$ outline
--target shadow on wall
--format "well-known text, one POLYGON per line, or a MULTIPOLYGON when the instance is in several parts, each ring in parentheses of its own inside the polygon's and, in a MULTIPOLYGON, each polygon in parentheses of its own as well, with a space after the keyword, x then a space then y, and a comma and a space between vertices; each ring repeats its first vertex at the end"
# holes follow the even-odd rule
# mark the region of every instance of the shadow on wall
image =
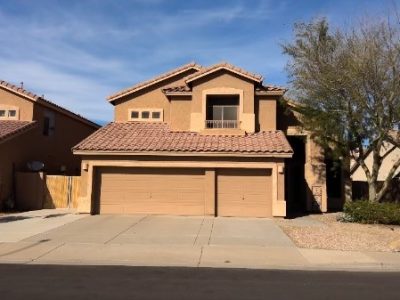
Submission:
MULTIPOLYGON (((383 202, 391 202, 400 203, 400 178, 397 178, 397 177, 392 180, 390 188, 387 194, 383 197, 383 202)), ((353 181, 352 186, 353 200, 369 199, 368 198, 368 184, 367 182, 357 181, 353 181)), ((383 184, 381 180, 379 183, 378 181, 378 185, 379 189, 383 184)))
POLYGON ((20 210, 31 210, 61 208, 76 208, 80 185, 80 176, 48 175, 42 172, 16 172, 16 207, 20 210))

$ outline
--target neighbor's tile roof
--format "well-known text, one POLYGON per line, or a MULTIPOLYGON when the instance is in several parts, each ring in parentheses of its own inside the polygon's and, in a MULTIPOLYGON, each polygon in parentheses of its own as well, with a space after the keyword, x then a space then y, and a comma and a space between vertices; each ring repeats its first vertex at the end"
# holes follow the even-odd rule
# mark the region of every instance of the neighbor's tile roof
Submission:
POLYGON ((7 139, 11 138, 16 135, 24 132, 32 128, 37 124, 34 120, 33 122, 27 121, 23 121, 5 120, 1 120, 0 123, 0 142, 1 142, 7 139))
POLYGON ((272 156, 277 155, 291 155, 293 151, 282 131, 267 131, 244 135, 204 135, 194 132, 172 131, 167 124, 163 123, 127 122, 111 123, 96 132, 74 147, 74 151, 135 152, 162 152, 194 153, 247 154, 255 154, 272 156))
POLYGON ((264 84, 256 87, 256 92, 266 92, 273 91, 284 92, 288 90, 286 88, 273 85, 268 84, 264 84))
POLYGON ((70 115, 71 115, 76 118, 85 123, 97 128, 101 126, 89 120, 82 116, 54 103, 54 102, 48 100, 43 97, 37 95, 20 87, 3 80, 0 80, 0 87, 19 94, 24 96, 32 100, 33 101, 40 103, 41 102, 61 111, 65 114, 70 115))
POLYGON ((202 77, 214 72, 220 69, 226 69, 231 71, 235 73, 241 74, 242 76, 250 78, 257 82, 261 82, 263 78, 261 75, 249 72, 243 69, 233 65, 226 62, 222 62, 217 64, 216 64, 209 67, 203 68, 197 72, 186 77, 185 80, 186 83, 202 77))
POLYGON ((193 69, 200 70, 201 66, 194 62, 192 62, 185 65, 184 65, 155 77, 146 81, 141 82, 107 97, 107 98, 110 102, 114 101, 119 98, 128 94, 135 92, 160 81, 168 78, 185 71, 188 70, 193 69))
POLYGON ((171 93, 184 93, 191 92, 191 88, 185 85, 180 85, 182 86, 175 86, 167 87, 161 90, 166 94, 171 93))

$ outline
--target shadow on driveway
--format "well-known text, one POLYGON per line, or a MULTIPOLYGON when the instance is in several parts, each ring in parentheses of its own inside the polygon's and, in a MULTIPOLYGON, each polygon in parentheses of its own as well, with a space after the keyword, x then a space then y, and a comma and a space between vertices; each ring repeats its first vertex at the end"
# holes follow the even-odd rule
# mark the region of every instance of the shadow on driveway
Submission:
POLYGON ((10 216, 0 217, 0 223, 7 223, 17 221, 28 219, 29 219, 33 218, 29 216, 23 216, 19 215, 17 216, 10 216))

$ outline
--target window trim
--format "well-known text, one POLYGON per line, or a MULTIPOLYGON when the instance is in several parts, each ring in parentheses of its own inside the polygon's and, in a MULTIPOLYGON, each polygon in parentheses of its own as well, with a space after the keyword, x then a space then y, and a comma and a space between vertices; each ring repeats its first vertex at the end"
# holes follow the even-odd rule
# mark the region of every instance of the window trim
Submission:
POLYGON ((0 120, 19 120, 19 109, 18 107, 10 106, 0 106, 0 111, 4 111, 4 116, 0 116, 0 120), (13 112, 11 111, 15 112, 15 114, 14 116, 10 116, 10 112, 13 112))
POLYGON ((131 121, 150 122, 163 122, 164 120, 164 118, 163 109, 157 108, 133 108, 128 110, 128 120, 131 121), (149 113, 149 117, 147 118, 143 118, 142 115, 143 112, 147 112, 149 113), (132 118, 132 112, 137 112, 138 114, 138 118, 132 118), (159 118, 155 118, 153 117, 153 113, 159 113, 160 115, 160 117, 159 118))

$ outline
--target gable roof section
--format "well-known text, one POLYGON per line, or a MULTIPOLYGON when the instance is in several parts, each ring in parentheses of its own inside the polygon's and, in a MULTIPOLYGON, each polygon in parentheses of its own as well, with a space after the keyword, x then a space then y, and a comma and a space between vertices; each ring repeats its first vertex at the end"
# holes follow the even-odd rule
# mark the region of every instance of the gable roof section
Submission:
POLYGON ((75 154, 128 154, 155 155, 166 155, 170 154, 181 155, 189 155, 213 154, 242 156, 251 155, 265 157, 291 157, 293 151, 282 131, 267 131, 250 134, 244 136, 234 135, 203 135, 195 132, 171 131, 170 127, 164 123, 132 122, 123 122, 119 123, 111 123, 102 128, 84 140, 79 144, 73 148, 75 154))
POLYGON ((287 90, 286 88, 268 84, 264 84, 256 87, 255 92, 257 95, 272 94, 283 95, 287 90))
MULTIPOLYGON (((258 95, 282 95, 288 90, 285 88, 272 85, 261 85, 256 87, 255 91, 257 96, 258 95)), ((167 95, 167 96, 178 95, 189 95, 192 93, 192 89, 186 85, 182 85, 178 86, 173 86, 167 87, 162 89, 163 93, 167 95)))
POLYGON ((190 75, 186 77, 185 82, 187 84, 193 81, 213 73, 218 71, 221 70, 227 70, 240 76, 243 77, 247 78, 258 83, 261 83, 263 79, 264 78, 260 75, 249 72, 241 68, 235 66, 226 62, 223 62, 216 64, 206 68, 199 70, 199 72, 190 75))
POLYGON ((15 85, 0 79, 0 87, 11 92, 19 95, 31 101, 42 104, 42 105, 46 106, 75 119, 87 125, 91 126, 96 129, 101 127, 99 125, 87 119, 82 116, 64 108, 58 105, 53 102, 48 100, 33 93, 15 85))
POLYGON ((0 143, 2 143, 8 140, 13 138, 18 135, 27 131, 35 127, 36 126, 36 122, 23 121, 5 120, 1 120, 0 123, 0 143))
POLYGON ((162 92, 168 96, 171 95, 190 95, 192 92, 191 88, 186 85, 182 85, 180 86, 175 86, 167 87, 162 89, 162 92))
POLYGON ((162 74, 158 76, 143 82, 141 82, 126 89, 125 89, 107 97, 108 101, 111 102, 111 103, 120 98, 148 87, 177 75, 187 71, 193 69, 197 71, 201 69, 201 66, 195 63, 196 62, 192 62, 162 74))

